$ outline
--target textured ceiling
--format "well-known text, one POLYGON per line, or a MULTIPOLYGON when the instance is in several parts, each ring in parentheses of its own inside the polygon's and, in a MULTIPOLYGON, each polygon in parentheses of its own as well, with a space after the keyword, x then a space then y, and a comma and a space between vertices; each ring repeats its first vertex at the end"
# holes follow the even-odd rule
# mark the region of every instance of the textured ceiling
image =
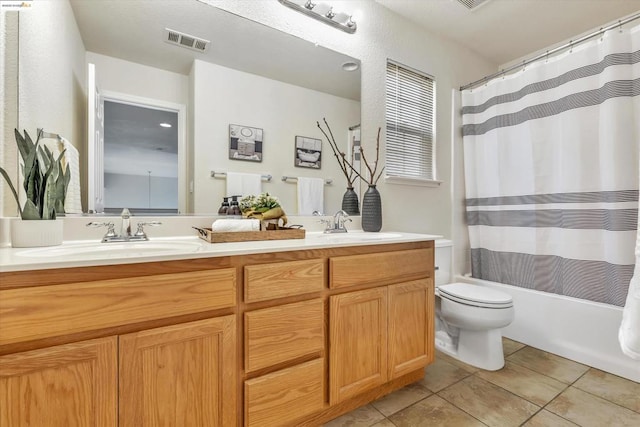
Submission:
POLYGON ((112 0, 70 0, 85 47, 89 51, 183 74, 189 74, 194 58, 273 79, 355 100, 360 100, 360 71, 346 72, 340 68, 343 63, 354 59, 269 27, 238 16, 195 0, 138 0, 134 1, 112 0), (208 51, 201 53, 164 42, 165 27, 174 30, 211 41, 208 51))
POLYGON ((620 18, 640 11, 640 0, 489 0, 470 10, 455 0, 374 0, 378 3, 432 32, 457 42, 465 46, 498 65, 502 65, 553 45, 570 39, 578 35, 610 23, 620 18))

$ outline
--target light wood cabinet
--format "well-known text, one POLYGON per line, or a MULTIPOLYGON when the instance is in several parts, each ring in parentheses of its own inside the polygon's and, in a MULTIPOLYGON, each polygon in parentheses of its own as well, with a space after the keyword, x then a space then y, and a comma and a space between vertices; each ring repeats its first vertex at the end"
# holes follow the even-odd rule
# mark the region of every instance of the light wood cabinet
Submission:
POLYGON ((245 313, 245 371, 250 372, 296 359, 303 356, 321 352, 324 348, 324 305, 322 299, 317 298, 311 300, 252 311, 245 313))
POLYGON ((293 426, 297 420, 322 409, 324 402, 324 359, 317 359, 312 361, 246 381, 245 386, 245 426, 252 427, 262 427, 293 426))
POLYGON ((433 242, 419 242, 301 250, 145 263, 0 273, 0 427, 29 426, 65 427, 82 426, 112 427, 167 426, 317 426, 424 377, 423 366, 433 361, 434 321, 433 268, 433 242))
POLYGON ((422 368, 433 360, 433 322, 428 318, 433 316, 433 296, 432 279, 422 279, 416 281, 353 292, 332 296, 330 300, 330 403, 335 404, 394 379, 398 378, 422 368))
POLYGON ((330 403, 334 404, 386 382, 387 378, 387 291, 386 287, 377 288, 337 295, 330 297, 330 403))
POLYGON ((117 427, 117 337, 104 338, 8 355, 0 357, 0 427, 33 426, 62 427, 86 426, 117 427))
POLYGON ((120 400, 120 427, 157 426, 212 426, 232 426, 236 421, 235 328, 234 315, 217 318, 132 333, 120 337, 120 367, 119 378, 120 400))
POLYGON ((427 365, 433 361, 434 353, 434 298, 433 279, 423 279, 415 281, 388 286, 388 300, 389 306, 388 319, 389 379, 395 379, 427 365))

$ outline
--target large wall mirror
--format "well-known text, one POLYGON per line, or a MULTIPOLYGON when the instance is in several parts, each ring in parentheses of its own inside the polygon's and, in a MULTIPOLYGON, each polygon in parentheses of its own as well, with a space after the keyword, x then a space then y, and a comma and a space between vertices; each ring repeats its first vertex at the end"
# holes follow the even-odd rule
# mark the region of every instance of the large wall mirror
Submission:
POLYGON ((104 205, 114 211, 125 206, 149 213, 215 213, 228 192, 226 174, 240 173, 263 176, 261 190, 279 197, 288 215, 309 214, 298 211, 297 176, 325 179, 323 211, 331 214, 340 208, 346 182, 329 146, 315 123, 326 118, 342 151, 349 153, 358 141, 360 117, 360 61, 196 0, 100 0, 57 0, 36 2, 31 10, 20 14, 19 94, 20 98, 19 120, 21 128, 44 127, 48 132, 64 133, 80 151, 84 209, 88 208, 88 184, 104 186, 104 205), (96 87, 103 104, 86 107, 96 87), (259 132, 260 139, 234 134, 238 130, 259 132), (65 103, 68 97, 74 100, 62 116, 57 107, 65 103), (105 147, 101 156, 94 149, 102 138, 105 147), (88 64, 94 64, 95 74, 89 84, 88 64), (283 175, 294 178, 283 182, 283 175), (169 142, 163 133, 172 134, 169 142))

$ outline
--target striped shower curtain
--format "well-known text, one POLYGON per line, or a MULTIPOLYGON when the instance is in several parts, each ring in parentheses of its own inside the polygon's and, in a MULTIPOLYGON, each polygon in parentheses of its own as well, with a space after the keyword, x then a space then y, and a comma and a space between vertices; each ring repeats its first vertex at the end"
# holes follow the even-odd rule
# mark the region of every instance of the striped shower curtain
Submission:
POLYGON ((624 305, 635 262, 634 250, 638 223, 638 207, 640 132, 640 26, 630 29, 615 29, 560 56, 539 61, 513 75, 497 79, 480 88, 462 91, 463 132, 467 215, 471 249, 472 275, 477 278, 619 306, 624 305))

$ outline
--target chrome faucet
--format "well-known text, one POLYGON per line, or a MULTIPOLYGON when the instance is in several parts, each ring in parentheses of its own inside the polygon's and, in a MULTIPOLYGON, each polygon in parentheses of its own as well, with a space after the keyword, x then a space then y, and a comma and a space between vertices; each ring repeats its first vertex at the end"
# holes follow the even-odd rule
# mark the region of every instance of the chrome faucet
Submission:
POLYGON ((121 213, 121 231, 120 236, 125 238, 128 240, 131 236, 131 230, 130 219, 131 215, 129 210, 127 209, 129 208, 124 208, 121 213))
POLYGON ((121 213, 121 232, 118 236, 115 231, 115 226, 113 222, 90 222, 85 225, 93 227, 107 227, 107 231, 102 240, 103 243, 112 242, 144 241, 150 240, 144 231, 144 226, 158 226, 162 223, 158 221, 142 222, 138 222, 137 226, 137 230, 135 234, 131 235, 131 224, 130 220, 131 216, 130 211, 125 207, 121 213))
POLYGON ((348 218, 348 214, 343 210, 339 210, 333 217, 333 223, 329 220, 320 220, 327 225, 323 233, 345 233, 348 231, 345 227, 345 222, 352 222, 351 218, 348 218))

